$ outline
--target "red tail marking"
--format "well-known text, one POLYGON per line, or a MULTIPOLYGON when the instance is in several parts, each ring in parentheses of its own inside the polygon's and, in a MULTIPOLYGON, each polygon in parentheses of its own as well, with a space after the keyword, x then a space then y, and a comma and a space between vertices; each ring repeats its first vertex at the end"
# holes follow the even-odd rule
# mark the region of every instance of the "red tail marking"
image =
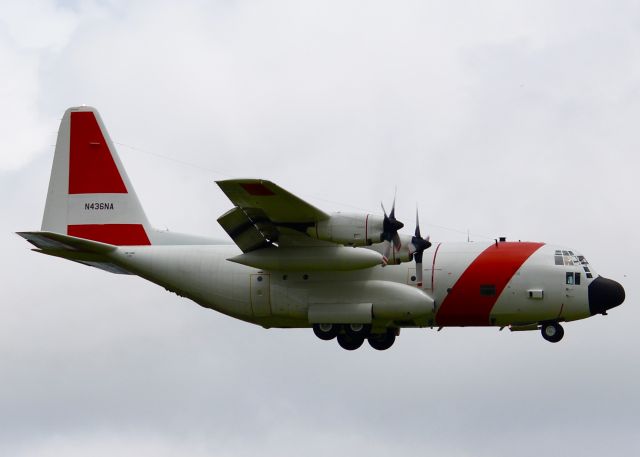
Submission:
POLYGON ((542 243, 514 242, 502 242, 497 245, 493 244, 479 255, 467 268, 457 281, 440 306, 436 319, 438 325, 445 326, 475 326, 490 325, 490 312, 509 281, 526 260, 544 244, 542 243), (480 285, 488 285, 495 286, 495 295, 480 295, 480 285))
POLYGON ((152 245, 142 224, 87 224, 85 225, 68 225, 67 234, 71 236, 97 241, 120 246, 141 245, 152 245))
POLYGON ((70 139, 69 188, 69 194, 108 193, 127 193, 127 190, 93 112, 71 112, 70 139))
POLYGON ((239 185, 248 193, 253 196, 272 196, 276 194, 261 183, 243 183, 239 185))

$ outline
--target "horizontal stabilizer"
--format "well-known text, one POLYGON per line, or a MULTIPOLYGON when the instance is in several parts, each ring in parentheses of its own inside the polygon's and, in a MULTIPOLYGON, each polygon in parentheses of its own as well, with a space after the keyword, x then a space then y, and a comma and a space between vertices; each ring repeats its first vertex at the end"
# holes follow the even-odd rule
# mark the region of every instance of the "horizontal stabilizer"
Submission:
POLYGON ((50 250, 63 250, 79 252, 85 252, 102 254, 106 254, 114 251, 116 246, 100 242, 52 232, 44 231, 35 231, 33 232, 17 232, 17 234, 25 239, 38 248, 45 251, 50 250))
POLYGON ((100 269, 113 273, 124 274, 132 274, 116 264, 110 259, 108 255, 116 250, 116 246, 104 243, 46 231, 36 231, 34 232, 17 232, 17 234, 24 238, 36 247, 34 251, 51 256, 60 257, 100 269))

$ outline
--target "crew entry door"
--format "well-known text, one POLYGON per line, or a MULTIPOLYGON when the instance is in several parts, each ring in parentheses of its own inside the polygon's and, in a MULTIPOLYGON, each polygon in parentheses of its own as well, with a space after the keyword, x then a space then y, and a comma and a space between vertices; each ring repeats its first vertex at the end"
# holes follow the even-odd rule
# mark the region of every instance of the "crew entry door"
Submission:
POLYGON ((270 275, 266 274, 252 274, 250 277, 251 303, 253 315, 256 317, 265 317, 271 315, 270 292, 270 275))

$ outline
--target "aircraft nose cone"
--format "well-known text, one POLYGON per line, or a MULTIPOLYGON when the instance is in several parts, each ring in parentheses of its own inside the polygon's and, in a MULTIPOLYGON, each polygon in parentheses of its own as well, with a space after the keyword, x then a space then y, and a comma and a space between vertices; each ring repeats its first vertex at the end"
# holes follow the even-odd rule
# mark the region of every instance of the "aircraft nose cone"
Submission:
POLYGON ((625 291, 621 284, 613 280, 602 277, 598 277, 589 284, 588 289, 589 308, 592 315, 606 313, 607 310, 619 305, 625 300, 625 291))

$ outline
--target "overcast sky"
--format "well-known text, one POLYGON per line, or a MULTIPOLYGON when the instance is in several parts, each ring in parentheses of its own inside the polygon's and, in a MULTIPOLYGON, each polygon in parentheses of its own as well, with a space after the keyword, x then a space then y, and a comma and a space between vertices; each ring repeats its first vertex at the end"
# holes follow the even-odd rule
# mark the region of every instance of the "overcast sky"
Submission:
POLYGON ((0 274, 0 454, 18 456, 125 456, 440 455, 444 456, 633 455, 640 453, 640 409, 638 233, 640 82, 640 5, 634 1, 374 1, 270 2, 60 1, 0 2, 0 274), (620 281, 627 291, 626 303, 609 314, 565 325, 564 341, 550 345, 536 332, 511 333, 494 329, 405 330, 392 349, 381 353, 366 347, 351 353, 315 338, 310 330, 265 330, 200 307, 139 278, 117 275, 33 253, 13 232, 40 228, 58 122, 66 107, 89 104, 99 109, 150 219, 156 227, 226 238, 215 219, 232 206, 213 182, 226 177, 266 177, 327 211, 378 211, 380 200, 390 203, 397 185, 397 213, 411 231, 416 203, 424 226, 438 242, 500 237, 561 244, 584 253, 600 274, 620 281))

